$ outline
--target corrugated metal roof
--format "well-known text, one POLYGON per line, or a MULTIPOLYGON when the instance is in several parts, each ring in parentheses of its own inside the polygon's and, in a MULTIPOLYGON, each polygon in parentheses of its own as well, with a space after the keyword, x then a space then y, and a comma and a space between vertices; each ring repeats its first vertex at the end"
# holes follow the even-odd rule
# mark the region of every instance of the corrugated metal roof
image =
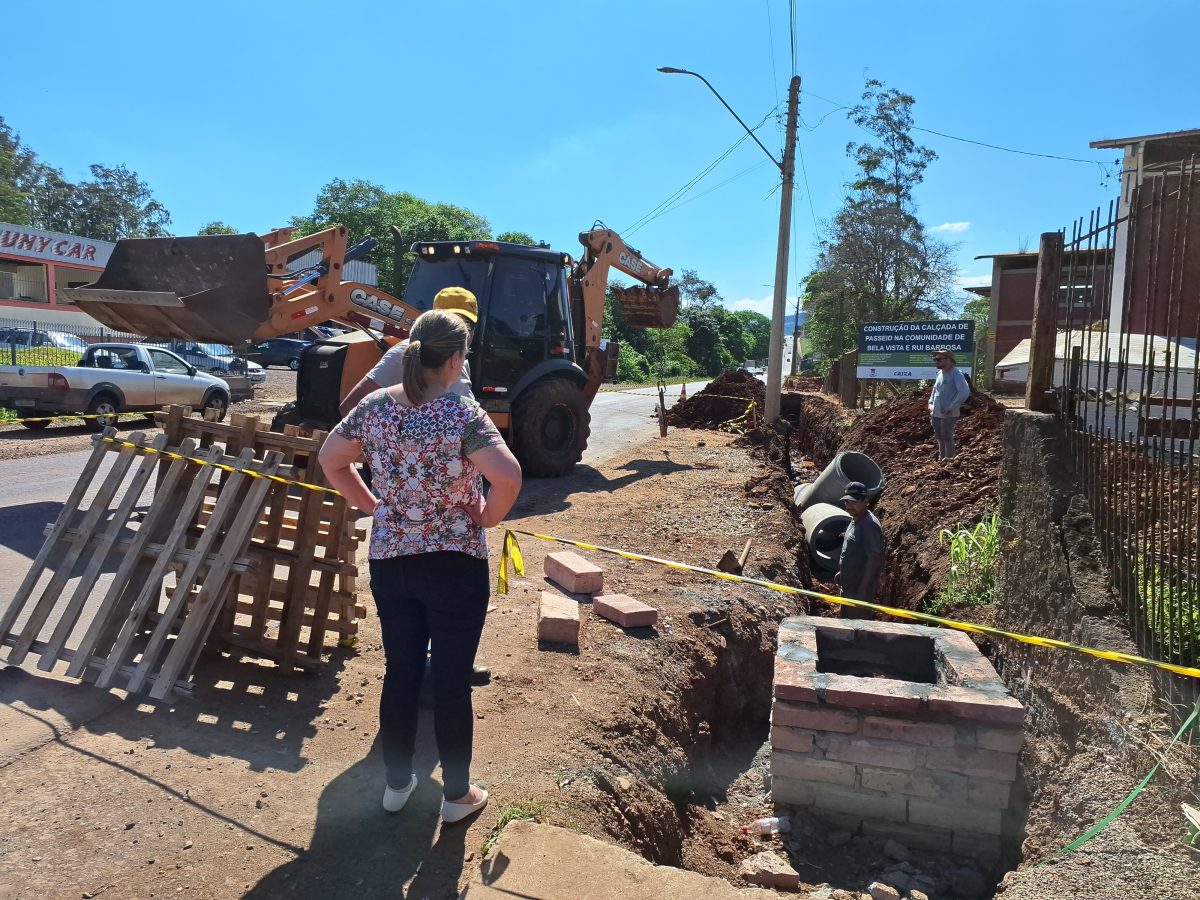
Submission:
MULTIPOLYGON (((1196 362, 1196 351, 1181 344, 1156 336, 1149 338, 1145 335, 1074 331, 1069 333, 1070 341, 1069 346, 1083 348, 1083 359, 1089 362, 1103 362, 1107 354, 1109 360, 1115 362, 1121 352, 1126 352, 1131 366, 1141 366, 1149 357, 1148 350, 1154 354, 1155 364, 1161 367, 1169 352, 1175 361, 1173 368, 1193 369, 1196 362)), ((1030 339, 1025 338, 995 365, 998 370, 1029 363, 1030 339)), ((1068 358, 1068 332, 1060 331, 1057 336, 1055 358, 1062 361, 1068 358)))
POLYGON ((1099 149, 1118 148, 1137 143, 1162 141, 1176 139, 1184 139, 1194 137, 1200 137, 1200 128, 1170 132, 1114 139, 1106 139, 1088 143, 1089 147, 1099 149))
MULTIPOLYGON (((375 264, 359 260, 352 260, 344 265, 343 272, 344 280, 360 282, 372 286, 378 286, 378 272, 375 264)), ((320 263, 323 257, 320 249, 315 249, 289 262, 287 271, 292 272, 320 263)))

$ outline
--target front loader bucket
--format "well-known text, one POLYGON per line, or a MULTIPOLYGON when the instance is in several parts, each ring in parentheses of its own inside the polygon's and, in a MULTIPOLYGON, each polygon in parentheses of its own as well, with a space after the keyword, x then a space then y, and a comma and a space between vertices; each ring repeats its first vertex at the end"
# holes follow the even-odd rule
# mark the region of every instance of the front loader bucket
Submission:
POLYGON ((255 234, 119 240, 99 280, 86 288, 62 289, 62 294, 104 325, 145 337, 231 344, 249 340, 269 316, 270 298, 267 283, 264 243, 255 234))
POLYGON ((675 285, 667 288, 649 287, 638 287, 622 288, 614 286, 613 291, 627 323, 632 327, 647 328, 670 328, 677 319, 679 301, 679 291, 675 285))

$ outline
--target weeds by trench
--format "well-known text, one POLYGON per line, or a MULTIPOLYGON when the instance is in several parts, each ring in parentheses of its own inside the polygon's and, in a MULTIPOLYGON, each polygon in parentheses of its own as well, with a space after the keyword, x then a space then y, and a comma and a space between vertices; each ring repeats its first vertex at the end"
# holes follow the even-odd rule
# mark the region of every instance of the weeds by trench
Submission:
POLYGON ((1001 547, 1001 521, 998 513, 993 513, 972 528, 961 526, 955 529, 942 529, 939 533, 939 544, 949 544, 951 566, 947 583, 931 604, 931 611, 935 613, 957 606, 982 606, 993 601, 995 593, 995 578, 1001 547))
POLYGON ((524 821, 535 820, 544 816, 551 803, 547 801, 532 798, 503 807, 498 821, 489 832, 483 846, 481 855, 486 858, 494 847, 505 827, 513 821, 524 821))

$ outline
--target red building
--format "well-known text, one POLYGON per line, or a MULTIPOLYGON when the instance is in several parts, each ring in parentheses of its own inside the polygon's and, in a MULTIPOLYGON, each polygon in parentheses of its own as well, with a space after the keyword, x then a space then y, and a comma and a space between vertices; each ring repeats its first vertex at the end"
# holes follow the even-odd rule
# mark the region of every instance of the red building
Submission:
POLYGON ((98 327, 99 323, 59 296, 58 289, 82 286, 94 282, 102 271, 115 245, 109 242, 4 223, 0 223, 0 319, 34 321, 47 326, 79 326, 98 327))

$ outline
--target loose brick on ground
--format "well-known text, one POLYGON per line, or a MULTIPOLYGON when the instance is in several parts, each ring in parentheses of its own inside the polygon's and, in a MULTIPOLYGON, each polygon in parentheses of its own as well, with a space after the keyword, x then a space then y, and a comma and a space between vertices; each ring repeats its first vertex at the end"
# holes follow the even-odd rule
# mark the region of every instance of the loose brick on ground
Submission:
POLYGON ((657 624, 658 610, 627 595, 615 594, 594 597, 593 608, 597 614, 625 628, 647 627, 657 624))
POLYGON ((603 590, 603 571, 601 567, 572 551, 563 551, 549 554, 544 559, 544 574, 552 581, 570 593, 585 594, 594 594, 603 590))
POLYGON ((800 878, 795 869, 780 855, 772 851, 763 851, 749 858, 742 863, 740 873, 745 880, 751 883, 769 887, 775 887, 793 890, 799 888, 800 878))
POLYGON ((538 638, 545 641, 578 645, 580 627, 579 604, 572 599, 547 591, 542 591, 539 605, 538 624, 538 638))

